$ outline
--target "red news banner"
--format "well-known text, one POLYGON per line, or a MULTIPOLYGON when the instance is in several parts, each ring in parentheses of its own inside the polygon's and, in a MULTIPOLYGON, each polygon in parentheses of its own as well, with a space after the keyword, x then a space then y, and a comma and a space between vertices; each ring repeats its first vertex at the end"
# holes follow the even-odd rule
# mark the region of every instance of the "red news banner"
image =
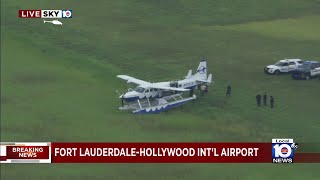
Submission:
MULTIPOLYGON (((311 162, 320 162, 320 153, 307 153, 295 152, 292 154, 293 160, 289 162, 285 159, 281 158, 273 161, 275 151, 272 143, 56 143, 1 143, 0 160, 1 163, 71 163, 273 163, 278 163, 282 160, 282 163, 311 162)), ((282 148, 278 153, 285 155, 288 151, 282 148)))
POLYGON ((64 163, 68 162, 79 163, 77 162, 86 163, 102 163, 106 162, 111 163, 214 163, 218 163, 259 162, 270 162, 271 154, 271 143, 89 143, 52 143, 52 161, 55 163, 64 163))

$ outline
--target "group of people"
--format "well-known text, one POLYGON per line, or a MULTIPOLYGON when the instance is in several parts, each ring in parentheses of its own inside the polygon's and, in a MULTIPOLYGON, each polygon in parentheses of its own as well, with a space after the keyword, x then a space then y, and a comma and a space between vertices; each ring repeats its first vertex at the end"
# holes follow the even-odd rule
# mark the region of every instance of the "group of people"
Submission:
MULTIPOLYGON (((264 106, 267 106, 267 99, 268 97, 266 93, 264 93, 263 98, 260 94, 256 95, 257 106, 260 107, 261 105, 261 98, 262 98, 264 106)), ((274 97, 272 96, 270 96, 270 107, 273 108, 274 108, 274 97)))
MULTIPOLYGON (((263 101, 264 106, 267 106, 267 100, 268 98, 267 93, 264 93, 264 94, 262 97, 259 93, 256 97, 257 105, 259 108, 261 105, 261 98, 263 101)), ((226 92, 226 96, 229 97, 231 96, 231 86, 229 85, 228 84, 226 92)), ((272 96, 270 96, 270 107, 273 108, 274 108, 274 97, 272 96)))
MULTIPOLYGON (((209 84, 205 83, 201 85, 198 85, 197 89, 199 90, 201 95, 203 96, 207 94, 208 92, 208 85, 209 84)), ((190 97, 193 95, 194 91, 193 87, 190 92, 190 97)))

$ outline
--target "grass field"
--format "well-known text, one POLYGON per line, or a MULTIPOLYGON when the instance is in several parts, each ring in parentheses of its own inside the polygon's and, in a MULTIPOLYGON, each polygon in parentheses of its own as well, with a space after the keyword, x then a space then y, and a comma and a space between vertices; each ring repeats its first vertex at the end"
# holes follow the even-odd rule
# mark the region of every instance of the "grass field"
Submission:
MULTIPOLYGON (((145 142, 236 141, 269 141, 276 137, 289 137, 301 142, 317 142, 320 134, 319 112, 320 80, 294 81, 288 76, 266 76, 263 72, 263 67, 283 58, 298 58, 320 60, 319 0, 237 0, 193 1, 163 0, 101 1, 91 2, 83 0, 73 1, 30 1, 2 0, 1 5, 1 141, 68 141, 145 142), (116 74, 126 74, 150 81, 162 81, 181 78, 191 69, 195 70, 201 58, 207 58, 209 72, 214 74, 215 85, 209 89, 209 96, 159 115, 138 116, 116 110, 120 104, 115 91, 128 89, 128 85, 116 78, 116 74), (17 14, 19 9, 73 9, 73 18, 61 21, 65 24, 61 27, 41 23, 41 19, 18 19, 17 14), (275 109, 255 107, 255 94, 266 92, 275 97, 275 109), (226 86, 232 84, 233 96, 228 99, 224 97, 226 86)), ((275 165, 271 164, 89 164, 61 164, 39 165, 17 164, 19 165, 1 165, 1 179, 8 179, 119 179, 224 179, 229 180, 300 179, 317 180, 320 175, 318 164, 275 165)))

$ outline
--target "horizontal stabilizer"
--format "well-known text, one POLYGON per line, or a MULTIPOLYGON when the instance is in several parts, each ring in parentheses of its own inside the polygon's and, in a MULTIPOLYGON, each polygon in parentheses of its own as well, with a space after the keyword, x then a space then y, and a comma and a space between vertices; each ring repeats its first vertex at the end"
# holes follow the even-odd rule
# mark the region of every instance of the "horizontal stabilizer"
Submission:
POLYGON ((185 76, 186 79, 190 78, 192 75, 192 70, 189 70, 187 76, 185 76))

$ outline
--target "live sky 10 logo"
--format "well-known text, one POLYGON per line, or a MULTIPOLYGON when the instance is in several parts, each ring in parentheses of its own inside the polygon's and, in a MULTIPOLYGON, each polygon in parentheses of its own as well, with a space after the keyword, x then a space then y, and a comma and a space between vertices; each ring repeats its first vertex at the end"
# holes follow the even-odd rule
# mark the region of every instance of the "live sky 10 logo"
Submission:
POLYGON ((42 18, 72 18, 72 10, 41 10, 42 18))
POLYGON ((63 10, 62 13, 62 17, 67 18, 72 18, 72 10, 63 10))
POLYGON ((62 18, 72 18, 72 10, 19 10, 19 18, 55 18, 53 19, 62 18))
POLYGON ((293 139, 272 139, 272 163, 293 163, 294 152, 298 147, 299 146, 295 143, 294 143, 293 139))

